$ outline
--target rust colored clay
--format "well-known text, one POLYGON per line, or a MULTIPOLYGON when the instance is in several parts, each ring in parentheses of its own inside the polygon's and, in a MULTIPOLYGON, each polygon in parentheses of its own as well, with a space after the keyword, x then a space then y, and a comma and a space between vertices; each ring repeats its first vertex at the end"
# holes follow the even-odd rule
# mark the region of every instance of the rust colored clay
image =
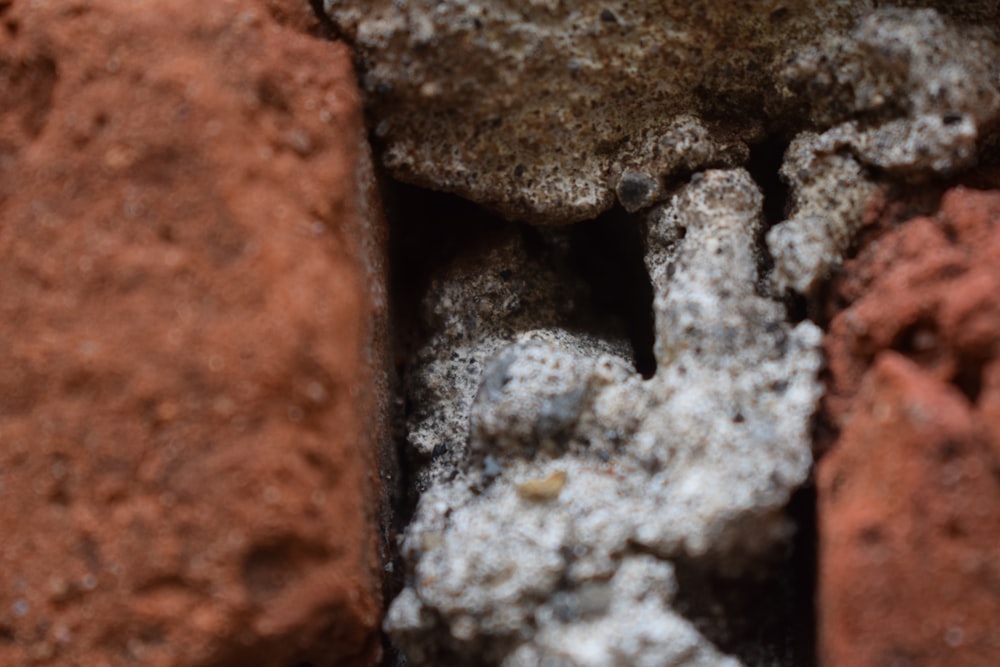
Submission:
POLYGON ((38 3, 0 0, 0 580, 0 665, 199 667, 285 667, 300 663, 370 665, 378 661, 382 574, 378 537, 382 364, 379 321, 384 313, 381 222, 365 201, 372 179, 349 52, 344 47, 308 35, 309 14, 295 3, 263 0, 130 2, 107 0, 38 3))
POLYGON ((846 267, 833 290, 834 314, 827 342, 831 378, 825 413, 840 437, 818 467, 820 555, 819 602, 821 663, 828 667, 990 667, 1000 662, 1000 412, 1000 191, 957 187, 944 194, 938 213, 898 223, 885 218, 871 240, 846 267))

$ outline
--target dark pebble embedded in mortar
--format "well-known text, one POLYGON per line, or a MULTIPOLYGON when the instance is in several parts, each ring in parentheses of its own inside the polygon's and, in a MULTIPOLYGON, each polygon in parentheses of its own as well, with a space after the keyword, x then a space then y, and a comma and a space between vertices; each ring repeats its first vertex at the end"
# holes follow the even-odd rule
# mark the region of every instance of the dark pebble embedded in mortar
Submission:
POLYGON ((625 172, 621 177, 616 188, 616 194, 620 203, 629 213, 637 211, 655 202, 659 192, 659 185, 656 180, 647 174, 632 172, 625 172))

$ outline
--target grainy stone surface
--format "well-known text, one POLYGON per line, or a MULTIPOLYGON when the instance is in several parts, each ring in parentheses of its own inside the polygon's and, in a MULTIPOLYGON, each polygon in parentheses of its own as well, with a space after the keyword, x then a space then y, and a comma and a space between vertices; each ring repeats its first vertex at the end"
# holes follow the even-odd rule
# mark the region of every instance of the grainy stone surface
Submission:
POLYGON ((666 175, 746 160, 746 141, 762 136, 763 108, 776 102, 775 70, 798 47, 828 29, 846 29, 858 13, 852 1, 787 3, 761 0, 738 4, 720 3, 594 1, 482 2, 421 0, 416 2, 326 0, 327 12, 360 50, 364 84, 378 136, 385 144, 383 160, 397 176, 423 185, 450 190, 493 206, 508 216, 548 222, 587 219, 612 206, 617 192, 628 208, 660 197, 660 180, 666 175))
MULTIPOLYGON (((849 261, 831 287, 829 335, 825 345, 831 376, 825 403, 827 414, 836 428, 849 416, 854 396, 871 361, 883 350, 897 350, 919 361, 922 367, 940 380, 961 385, 972 398, 981 394, 987 366, 998 352, 994 326, 1000 323, 996 298, 1000 284, 1000 277, 995 270, 1000 254, 996 231, 1000 218, 1000 193, 960 185, 944 194, 939 211, 898 223, 887 216, 869 234, 872 238, 855 258, 849 261)), ((1000 174, 993 172, 980 184, 1000 182, 1000 174)))
POLYGON ((838 265, 881 193, 878 182, 891 178, 920 182, 932 176, 950 176, 975 164, 983 130, 994 127, 1000 119, 1000 55, 993 32, 986 28, 950 24, 935 11, 884 10, 865 19, 849 36, 834 35, 818 48, 805 50, 789 65, 786 74, 793 88, 822 103, 815 106, 814 121, 822 125, 853 117, 821 134, 802 133, 792 143, 780 172, 792 191, 791 217, 768 232, 768 246, 775 263, 774 282, 779 290, 791 289, 808 294, 838 265))
MULTIPOLYGON (((668 607, 673 578, 667 560, 680 556, 738 572, 789 535, 781 511, 793 489, 805 479, 811 462, 808 425, 818 395, 819 331, 812 324, 786 325, 781 305, 755 293, 757 258, 753 250, 762 198, 746 172, 735 170, 699 174, 649 219, 648 258, 656 295, 657 373, 646 382, 620 357, 588 335, 572 333, 556 310, 542 308, 535 314, 547 328, 533 329, 530 309, 513 316, 507 305, 509 253, 475 261, 474 278, 462 267, 447 274, 431 297, 444 331, 463 331, 474 357, 493 360, 467 367, 463 386, 478 386, 468 412, 455 413, 452 423, 469 423, 472 430, 448 431, 458 448, 423 495, 402 547, 408 566, 408 587, 392 606, 386 627, 415 663, 538 665, 555 659, 578 665, 731 664, 668 607), (462 324, 473 309, 479 315, 474 332, 462 324), (659 593, 645 599, 628 592, 650 587, 659 593), (639 575, 649 583, 618 588, 639 575), (586 622, 590 641, 578 641, 586 622)), ((455 368, 423 365, 419 386, 456 385, 455 368)), ((455 337, 431 338, 422 356, 450 360, 455 337)), ((425 390, 409 398, 432 414, 440 394, 425 390)), ((558 294, 563 286, 549 283, 544 288, 558 294)))
POLYGON ((792 290, 805 294, 811 293, 838 265, 866 220, 866 213, 881 203, 882 188, 869 176, 868 170, 846 151, 838 151, 830 136, 806 132, 797 136, 786 152, 780 173, 790 187, 792 207, 791 216, 768 231, 766 238, 768 249, 774 262, 771 282, 777 292, 792 290))
POLYGON ((398 178, 455 193, 492 206, 508 217, 539 222, 564 222, 591 218, 617 201, 634 211, 668 197, 670 180, 705 167, 742 164, 748 159, 748 146, 776 127, 789 134, 802 129, 822 131, 842 123, 856 122, 849 142, 867 165, 912 173, 963 167, 977 130, 996 123, 997 76, 995 2, 905 3, 945 8, 945 18, 933 10, 892 9, 868 0, 790 3, 764 0, 736 3, 647 2, 538 0, 533 2, 325 0, 327 13, 358 50, 368 105, 384 162, 398 178))
POLYGON ((995 620, 1000 610, 997 551, 1000 535, 1000 342, 1000 276, 996 269, 999 258, 1000 192, 957 187, 944 194, 939 211, 899 224, 887 214, 869 234, 872 238, 836 280, 829 301, 833 314, 826 346, 831 376, 824 416, 838 439, 818 468, 821 559, 819 598, 821 653, 826 666, 874 666, 903 661, 917 665, 992 665, 1000 658, 1000 639, 995 620))
POLYGON ((0 526, 0 665, 203 667, 374 664, 379 652, 380 593, 378 448, 382 431, 383 306, 382 228, 372 206, 370 160, 365 151, 358 93, 347 49, 280 25, 272 15, 299 27, 309 19, 295 3, 168 0, 155 5, 112 1, 32 3, 0 1, 0 526))
MULTIPOLYGON (((469 426, 469 409, 476 396, 484 370, 494 356, 520 336, 545 338, 565 335, 557 327, 594 327, 594 316, 587 314, 588 289, 571 269, 566 236, 558 232, 549 233, 550 243, 539 243, 514 230, 503 235, 494 244, 459 260, 446 274, 435 277, 424 300, 422 320, 431 337, 411 359, 406 391, 414 407, 407 420, 407 439, 418 457, 431 463, 419 472, 418 485, 423 490, 435 477, 449 473, 466 457, 469 426)), ((607 343, 594 339, 593 344, 627 357, 627 342, 607 343)))

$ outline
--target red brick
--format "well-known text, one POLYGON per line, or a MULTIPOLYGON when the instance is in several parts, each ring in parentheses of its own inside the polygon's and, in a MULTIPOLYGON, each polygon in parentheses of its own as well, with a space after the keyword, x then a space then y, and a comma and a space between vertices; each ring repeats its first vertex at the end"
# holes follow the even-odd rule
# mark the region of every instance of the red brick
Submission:
POLYGON ((831 667, 935 666, 986 667, 1000 664, 1000 489, 1000 283, 1000 192, 958 187, 944 194, 938 213, 898 224, 884 219, 876 236, 846 267, 833 289, 831 303, 838 304, 826 343, 831 379, 824 410, 827 421, 839 435, 831 451, 818 465, 820 559, 819 596, 821 664, 831 667))
POLYGON ((382 223, 367 200, 372 185, 357 91, 347 49, 300 32, 307 19, 272 0, 130 2, 107 0, 38 3, 0 2, 0 482, 0 665, 281 666, 308 659, 318 664, 374 664, 379 652, 380 595, 378 458, 384 432, 382 223))

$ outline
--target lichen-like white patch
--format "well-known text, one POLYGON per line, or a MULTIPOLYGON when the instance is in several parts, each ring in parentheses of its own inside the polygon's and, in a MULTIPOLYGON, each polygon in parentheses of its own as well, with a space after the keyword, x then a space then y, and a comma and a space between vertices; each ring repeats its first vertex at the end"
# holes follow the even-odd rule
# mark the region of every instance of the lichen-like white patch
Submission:
MULTIPOLYGON (((551 657, 572 665, 727 664, 722 656, 668 608, 672 578, 657 560, 685 556, 725 569, 741 569, 788 534, 789 527, 781 512, 792 490, 805 480, 811 463, 809 421, 819 395, 820 331, 808 322, 788 326, 780 304, 755 292, 761 195, 746 172, 735 170, 700 173, 650 218, 648 259, 656 293, 657 373, 644 381, 610 347, 564 330, 529 330, 499 352, 485 368, 470 409, 471 438, 450 478, 441 474, 422 497, 402 550, 410 568, 410 586, 392 607, 386 628, 418 663, 438 657, 514 665, 539 664, 551 657), (642 569, 652 592, 644 598, 615 587, 629 578, 638 551, 648 555, 642 569), (586 624, 559 619, 576 605, 585 608, 586 624), (579 600, 602 590, 609 601, 602 606, 579 600), (594 629, 587 642, 577 641, 587 624, 594 629), (633 623, 647 612, 662 622, 633 623)), ((479 341, 491 350, 512 335, 481 295, 494 292, 463 276, 447 291, 454 296, 439 317, 462 319, 476 303, 482 316, 479 341)), ((428 347, 442 353, 456 329, 446 325, 428 347)), ((435 367, 423 366, 416 373, 427 387, 435 367)), ((496 275, 496 265, 479 265, 480 275, 496 275)))
POLYGON ((816 47, 804 51, 789 65, 786 76, 794 89, 820 88, 826 104, 815 106, 816 121, 829 123, 848 115, 855 117, 820 134, 803 133, 790 145, 781 174, 791 187, 793 209, 791 218, 769 231, 767 242, 775 263, 774 282, 778 289, 807 293, 838 264, 864 221, 865 206, 880 190, 873 171, 893 177, 919 181, 933 175, 947 176, 974 165, 982 130, 1000 123, 1000 53, 995 38, 996 26, 957 26, 946 21, 935 11, 882 10, 871 15, 848 36, 835 35, 816 47))

